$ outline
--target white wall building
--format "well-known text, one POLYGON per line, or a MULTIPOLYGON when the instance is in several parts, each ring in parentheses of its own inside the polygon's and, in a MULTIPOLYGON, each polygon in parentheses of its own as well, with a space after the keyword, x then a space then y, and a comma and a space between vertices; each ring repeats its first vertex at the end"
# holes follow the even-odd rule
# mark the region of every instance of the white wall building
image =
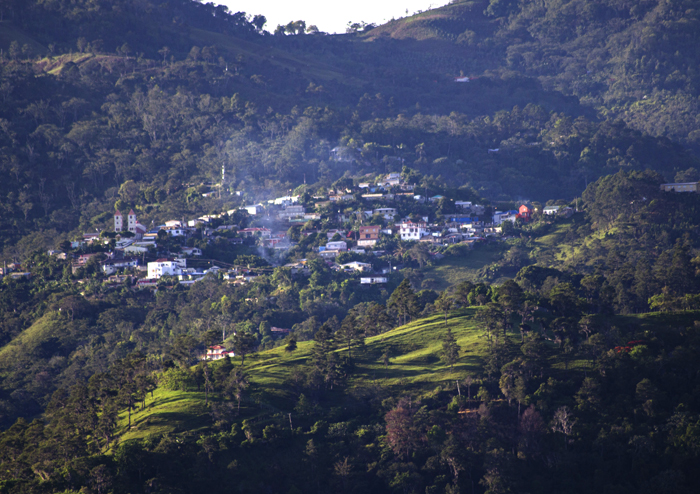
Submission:
POLYGON ((375 276, 373 277, 361 277, 361 284, 386 284, 388 280, 387 277, 375 276))
POLYGON ((518 211, 514 210, 503 212, 498 211, 494 213, 493 218, 493 225, 501 225, 505 221, 509 221, 514 223, 517 219, 518 211))
POLYGON ((160 279, 163 275, 178 276, 183 274, 183 269, 186 268, 186 259, 172 259, 162 258, 164 259, 159 259, 154 262, 148 262, 148 273, 147 278, 152 279, 160 279))
POLYGON ((123 229, 123 217, 121 213, 117 210, 114 216, 114 228, 115 232, 121 232, 123 229))
POLYGON ((430 231, 426 223, 422 222, 415 223, 411 221, 408 221, 400 224, 400 231, 401 239, 409 241, 414 240, 416 241, 421 239, 422 236, 430 234, 430 231))
POLYGON ((303 217, 306 212, 305 207, 300 205, 294 205, 292 206, 288 206, 284 209, 278 212, 278 218, 281 220, 289 220, 296 217, 303 217))
POLYGON ((251 215, 257 215, 263 212, 264 209, 262 204, 257 204, 253 205, 247 205, 240 208, 239 209, 245 210, 251 215))
POLYGON ((328 242, 325 247, 326 247, 326 250, 330 250, 345 251, 347 250, 347 242, 343 241, 337 241, 333 242, 328 242))

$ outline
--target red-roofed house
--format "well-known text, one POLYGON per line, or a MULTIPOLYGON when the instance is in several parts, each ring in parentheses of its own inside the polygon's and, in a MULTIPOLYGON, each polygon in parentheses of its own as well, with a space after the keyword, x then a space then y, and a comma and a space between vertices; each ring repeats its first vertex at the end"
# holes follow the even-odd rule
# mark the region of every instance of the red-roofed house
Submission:
POLYGON ((219 360, 224 358, 227 356, 232 357, 236 356, 235 355, 234 351, 227 350, 224 346, 219 345, 215 345, 207 348, 207 353, 203 356, 202 360, 219 360))

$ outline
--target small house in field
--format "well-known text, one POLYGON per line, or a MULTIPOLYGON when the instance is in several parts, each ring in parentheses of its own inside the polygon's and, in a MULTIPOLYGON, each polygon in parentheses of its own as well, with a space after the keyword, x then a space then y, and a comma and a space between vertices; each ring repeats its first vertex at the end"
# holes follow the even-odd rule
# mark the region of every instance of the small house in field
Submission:
POLYGON ((202 356, 202 360, 211 360, 213 361, 222 359, 226 357, 234 357, 235 355, 234 351, 227 350, 224 346, 219 345, 215 345, 207 348, 207 352, 202 356))

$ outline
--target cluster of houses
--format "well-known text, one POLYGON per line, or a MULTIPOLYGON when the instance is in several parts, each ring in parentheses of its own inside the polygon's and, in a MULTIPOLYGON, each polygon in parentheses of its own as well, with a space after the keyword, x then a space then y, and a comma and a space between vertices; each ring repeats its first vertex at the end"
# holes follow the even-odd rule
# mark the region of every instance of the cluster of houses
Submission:
MULTIPOLYGON (((321 213, 306 210, 298 195, 287 195, 256 204, 246 205, 214 215, 205 215, 187 220, 170 220, 149 229, 139 222, 133 209, 125 216, 117 210, 114 215, 114 231, 118 234, 111 252, 101 255, 100 268, 105 275, 114 277, 125 271, 138 273, 138 285, 143 287, 156 286, 162 276, 176 277, 182 284, 190 284, 212 272, 220 273, 232 283, 244 283, 255 279, 255 273, 234 266, 231 271, 215 266, 202 269, 187 266, 187 259, 202 256, 202 251, 196 247, 181 247, 177 253, 146 263, 146 255, 158 252, 157 242, 161 237, 186 239, 196 234, 206 239, 220 233, 232 244, 242 243, 248 238, 253 238, 258 246, 281 251, 287 250, 296 244, 287 235, 290 225, 321 219, 321 213), (253 218, 257 227, 241 228, 229 220, 243 211, 253 218)), ((355 189, 330 190, 327 197, 316 197, 316 206, 353 200, 383 201, 383 205, 371 208, 361 208, 351 214, 338 211, 336 219, 339 225, 358 217, 362 224, 355 232, 341 229, 325 230, 328 241, 318 248, 318 253, 333 269, 362 272, 361 284, 375 284, 386 283, 386 273, 372 274, 370 264, 336 264, 336 260, 342 253, 381 254, 381 237, 397 235, 401 240, 432 243, 442 245, 461 243, 469 245, 488 238, 502 236, 502 224, 507 221, 529 221, 535 213, 570 216, 574 210, 564 206, 547 206, 539 213, 530 203, 523 203, 517 210, 497 211, 485 219, 486 207, 467 201, 454 201, 455 214, 443 214, 438 222, 430 222, 428 217, 400 217, 398 207, 392 207, 392 201, 401 196, 428 203, 440 204, 444 197, 439 195, 425 197, 415 194, 414 186, 404 182, 399 173, 390 173, 381 177, 374 183, 360 183, 355 189)), ((85 233, 82 239, 72 243, 73 249, 96 242, 106 243, 110 240, 97 233, 85 233)), ((85 267, 95 254, 83 254, 73 260, 73 272, 85 267)), ((305 272, 304 263, 300 261, 289 265, 294 272, 305 272)), ((317 229, 307 227, 301 231, 302 236, 317 233, 317 229)), ((52 252, 52 254, 65 257, 64 253, 52 252)), ((684 186, 689 184, 664 184, 684 186)))

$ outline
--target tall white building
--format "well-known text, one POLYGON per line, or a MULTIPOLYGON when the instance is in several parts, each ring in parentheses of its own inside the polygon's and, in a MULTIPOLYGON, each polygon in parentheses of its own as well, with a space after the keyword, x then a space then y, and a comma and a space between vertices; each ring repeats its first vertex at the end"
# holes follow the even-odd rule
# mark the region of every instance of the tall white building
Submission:
POLYGON ((123 228, 123 217, 121 213, 117 210, 114 216, 114 228, 115 232, 121 232, 123 228))
POLYGON ((128 214, 128 220, 127 227, 128 231, 133 232, 131 233, 136 233, 136 226, 138 222, 136 216, 135 212, 131 209, 128 214))
POLYGON ((430 231, 426 223, 420 222, 415 223, 411 221, 408 221, 400 224, 400 231, 401 239, 409 241, 412 240, 420 240, 423 236, 428 235, 430 231))

